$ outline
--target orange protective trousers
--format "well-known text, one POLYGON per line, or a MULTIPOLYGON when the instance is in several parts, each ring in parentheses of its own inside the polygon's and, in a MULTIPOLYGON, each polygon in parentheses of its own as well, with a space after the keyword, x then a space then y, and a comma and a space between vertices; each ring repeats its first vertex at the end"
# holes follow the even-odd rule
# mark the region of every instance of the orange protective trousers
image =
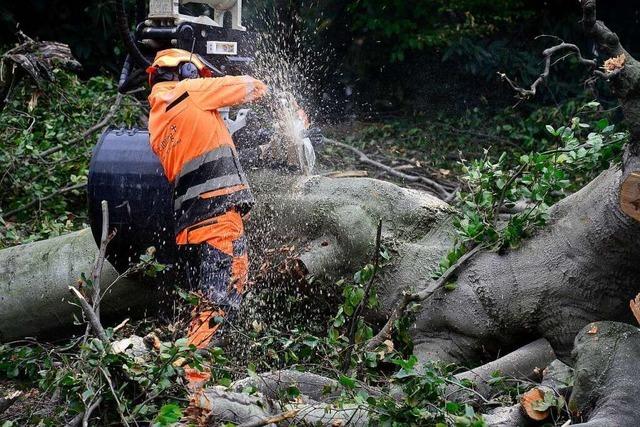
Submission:
POLYGON ((189 258, 195 261, 195 265, 187 263, 186 269, 194 269, 186 274, 193 277, 196 289, 201 292, 207 301, 194 311, 188 335, 189 343, 199 348, 206 348, 221 325, 214 322, 217 317, 226 317, 229 313, 225 310, 236 310, 240 302, 248 282, 248 257, 242 217, 237 211, 231 210, 224 214, 195 225, 181 232, 177 237, 177 242, 181 247, 195 250, 197 256, 189 258))

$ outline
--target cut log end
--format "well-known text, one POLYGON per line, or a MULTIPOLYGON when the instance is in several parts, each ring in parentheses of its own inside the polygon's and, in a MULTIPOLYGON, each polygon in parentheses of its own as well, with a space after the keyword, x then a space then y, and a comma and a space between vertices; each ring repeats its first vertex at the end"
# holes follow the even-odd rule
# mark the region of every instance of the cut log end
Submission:
POLYGON ((543 421, 549 417, 549 410, 541 411, 534 409, 539 402, 544 401, 545 396, 544 391, 536 387, 530 390, 523 394, 520 401, 522 409, 525 412, 526 416, 535 421, 543 421))
POLYGON ((640 172, 631 172, 626 178, 622 184, 620 191, 620 207, 623 212, 640 223, 640 172))

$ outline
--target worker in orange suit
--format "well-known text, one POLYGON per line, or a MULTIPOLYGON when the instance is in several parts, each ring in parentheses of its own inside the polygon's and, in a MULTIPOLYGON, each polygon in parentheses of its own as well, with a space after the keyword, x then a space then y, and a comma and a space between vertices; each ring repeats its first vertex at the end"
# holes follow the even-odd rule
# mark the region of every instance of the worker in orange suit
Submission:
POLYGON ((243 216, 248 213, 254 202, 247 180, 238 159, 238 153, 218 109, 254 101, 266 93, 267 87, 260 81, 248 76, 211 77, 211 70, 199 56, 180 49, 167 49, 157 53, 154 62, 147 70, 151 88, 149 126, 151 148, 159 158, 167 178, 174 186, 175 235, 190 287, 202 293, 206 300, 198 312, 194 312, 188 332, 189 343, 201 349, 207 348, 221 325, 220 318, 230 319, 237 310, 247 283, 248 273, 247 245, 243 225, 243 216))

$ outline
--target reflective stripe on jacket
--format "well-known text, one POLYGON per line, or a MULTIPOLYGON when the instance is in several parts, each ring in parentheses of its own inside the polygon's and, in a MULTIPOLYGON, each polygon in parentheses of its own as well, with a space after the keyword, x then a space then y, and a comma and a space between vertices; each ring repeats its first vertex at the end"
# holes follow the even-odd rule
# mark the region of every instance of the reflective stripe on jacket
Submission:
POLYGON ((205 78, 184 80, 180 82, 162 82, 153 86, 149 99, 151 110, 149 120, 149 128, 152 148, 161 161, 165 174, 174 187, 174 208, 176 223, 176 235, 187 227, 235 208, 242 213, 248 212, 254 201, 240 163, 231 137, 217 109, 236 105, 257 99, 265 93, 266 87, 263 83, 248 76, 227 76, 220 78, 205 78))

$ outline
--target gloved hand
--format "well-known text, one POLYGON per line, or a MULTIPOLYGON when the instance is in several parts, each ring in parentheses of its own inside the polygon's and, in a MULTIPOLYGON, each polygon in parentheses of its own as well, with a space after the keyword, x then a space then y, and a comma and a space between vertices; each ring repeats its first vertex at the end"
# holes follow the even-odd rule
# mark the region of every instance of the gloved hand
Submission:
POLYGON ((321 148, 324 144, 324 136, 320 128, 316 127, 310 127, 304 131, 304 137, 307 138, 311 141, 312 145, 315 149, 321 148))

